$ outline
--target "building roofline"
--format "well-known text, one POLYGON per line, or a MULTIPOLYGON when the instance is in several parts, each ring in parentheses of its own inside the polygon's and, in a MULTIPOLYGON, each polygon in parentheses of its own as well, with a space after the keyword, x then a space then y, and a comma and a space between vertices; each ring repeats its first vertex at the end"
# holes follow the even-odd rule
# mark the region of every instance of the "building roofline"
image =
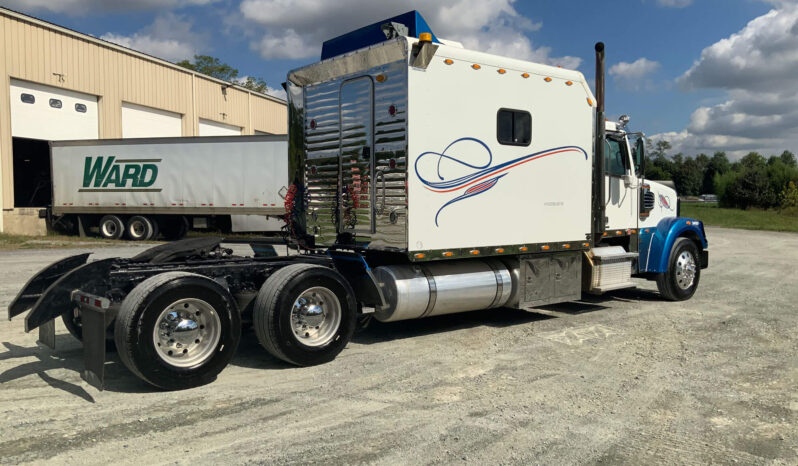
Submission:
POLYGON ((3 15, 49 29, 53 31, 71 36, 94 43, 99 46, 111 49, 171 68, 175 70, 213 81, 225 86, 234 88, 247 93, 264 98, 273 102, 285 105, 288 103, 284 100, 273 96, 248 89, 236 83, 230 82, 188 69, 163 59, 111 42, 59 25, 13 10, 0 6, 0 15, 3 15))

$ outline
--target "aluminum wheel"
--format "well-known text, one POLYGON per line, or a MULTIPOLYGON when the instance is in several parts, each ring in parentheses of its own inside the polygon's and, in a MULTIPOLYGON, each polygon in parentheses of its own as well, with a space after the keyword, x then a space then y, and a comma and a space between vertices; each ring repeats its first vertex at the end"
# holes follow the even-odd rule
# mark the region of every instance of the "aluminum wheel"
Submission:
POLYGON ((691 287, 694 283, 697 269, 695 258, 689 251, 682 251, 677 260, 675 266, 676 281, 678 286, 682 289, 685 290, 691 287))
POLYGON ((293 304, 291 312, 291 323, 294 336, 302 344, 315 347, 322 346, 328 343, 336 334, 341 323, 341 305, 335 294, 329 289, 322 287, 313 287, 300 294, 293 304))
POLYGON ((102 223, 101 227, 101 231, 102 235, 109 238, 116 236, 119 232, 118 224, 111 220, 107 220, 102 223))
POLYGON ((200 299, 188 298, 179 300, 167 307, 158 317, 153 333, 153 341, 158 355, 163 361, 172 366, 183 368, 189 368, 201 365, 211 358, 215 351, 220 339, 221 329, 221 321, 214 308, 206 302, 200 299))

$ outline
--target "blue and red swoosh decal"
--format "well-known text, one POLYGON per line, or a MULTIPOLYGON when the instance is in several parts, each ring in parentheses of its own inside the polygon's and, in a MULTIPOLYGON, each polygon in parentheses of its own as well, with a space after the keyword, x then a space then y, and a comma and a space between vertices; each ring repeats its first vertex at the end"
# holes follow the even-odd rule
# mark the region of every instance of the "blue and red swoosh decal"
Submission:
POLYGON ((554 155, 570 153, 580 153, 587 160, 588 156, 585 150, 577 146, 565 146, 525 155, 509 161, 494 165, 491 151, 485 143, 475 138, 466 137, 458 139, 451 143, 440 153, 431 151, 422 153, 417 157, 414 167, 417 176, 428 190, 438 193, 446 193, 458 191, 465 189, 462 193, 444 204, 437 212, 435 218, 435 225, 438 226, 438 217, 444 208, 454 203, 483 193, 494 187, 500 179, 507 175, 510 170, 531 161, 554 155), (483 164, 475 164, 467 162, 452 153, 456 146, 467 142, 474 143, 483 148, 488 160, 483 164), (441 172, 441 165, 444 160, 474 170, 472 173, 452 179, 446 179, 441 172), (430 157, 437 157, 436 170, 435 176, 425 178, 421 173, 419 167, 419 162, 430 157))

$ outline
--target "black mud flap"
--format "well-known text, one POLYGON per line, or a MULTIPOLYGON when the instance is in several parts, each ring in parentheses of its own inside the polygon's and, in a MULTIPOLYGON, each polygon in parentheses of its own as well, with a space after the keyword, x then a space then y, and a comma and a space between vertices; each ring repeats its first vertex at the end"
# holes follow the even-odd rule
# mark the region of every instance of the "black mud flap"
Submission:
POLYGON ((386 301, 382 292, 371 269, 361 254, 344 251, 331 250, 327 253, 332 259, 336 269, 345 277, 352 287, 358 300, 367 305, 374 307, 386 305, 386 301))
POLYGON ((72 309, 75 305, 72 301, 71 295, 72 291, 82 288, 85 283, 103 277, 107 277, 114 262, 119 259, 109 258, 85 264, 70 271, 62 276, 50 285, 33 305, 31 311, 25 319, 25 331, 28 332, 72 309))
POLYGON ((81 306, 84 355, 84 369, 81 375, 82 379, 99 390, 104 390, 104 366, 106 358, 106 332, 109 325, 113 322, 116 315, 116 310, 92 306, 81 306))
POLYGON ((51 285, 65 274, 86 263, 88 258, 91 253, 86 253, 65 258, 51 264, 40 271, 30 279, 20 291, 8 307, 8 319, 10 320, 14 317, 23 313, 29 309, 40 299, 43 294, 51 285))

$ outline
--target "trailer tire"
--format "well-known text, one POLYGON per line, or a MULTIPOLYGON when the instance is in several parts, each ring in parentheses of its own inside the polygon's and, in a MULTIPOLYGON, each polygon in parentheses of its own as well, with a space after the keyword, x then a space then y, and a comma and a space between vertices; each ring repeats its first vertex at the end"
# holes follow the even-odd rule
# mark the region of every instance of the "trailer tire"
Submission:
POLYGON ((125 224, 117 215, 104 215, 99 222, 99 232, 101 237, 105 239, 111 239, 116 240, 122 238, 125 232, 125 224))
POLYGON ((129 218, 126 227, 126 234, 128 239, 135 241, 141 241, 151 239, 154 231, 153 224, 149 218, 137 215, 129 218))
POLYGON ((240 342, 241 330, 240 314, 235 301, 227 289, 215 281, 200 275, 184 272, 168 272, 151 277, 137 285, 123 301, 115 322, 114 337, 120 358, 125 366, 140 378, 157 387, 168 390, 178 390, 196 387, 212 382, 231 360, 240 342))
POLYGON ((160 234, 160 229, 159 224, 156 218, 152 217, 147 217, 150 222, 152 226, 152 230, 150 236, 148 236, 147 240, 156 240, 160 234))
POLYGON ((259 291, 253 310, 253 325, 259 341, 268 352, 279 359, 298 366, 311 366, 331 361, 345 348, 354 333, 357 318, 355 298, 351 287, 341 275, 331 268, 308 264, 292 264, 277 271, 268 278, 259 291), (303 330, 303 322, 309 330, 316 330, 312 335, 307 331, 303 336, 296 333, 303 330), (304 299, 305 306, 299 303, 304 299))
POLYGON ((659 292, 666 299, 672 301, 682 301, 691 298, 697 290, 700 278, 699 253, 698 248, 694 242, 687 238, 678 238, 674 244, 670 256, 666 272, 657 275, 656 281, 659 292))
POLYGON ((162 217, 159 221, 160 230, 165 239, 170 241, 183 239, 189 230, 189 220, 184 216, 173 216, 171 217, 162 217))

